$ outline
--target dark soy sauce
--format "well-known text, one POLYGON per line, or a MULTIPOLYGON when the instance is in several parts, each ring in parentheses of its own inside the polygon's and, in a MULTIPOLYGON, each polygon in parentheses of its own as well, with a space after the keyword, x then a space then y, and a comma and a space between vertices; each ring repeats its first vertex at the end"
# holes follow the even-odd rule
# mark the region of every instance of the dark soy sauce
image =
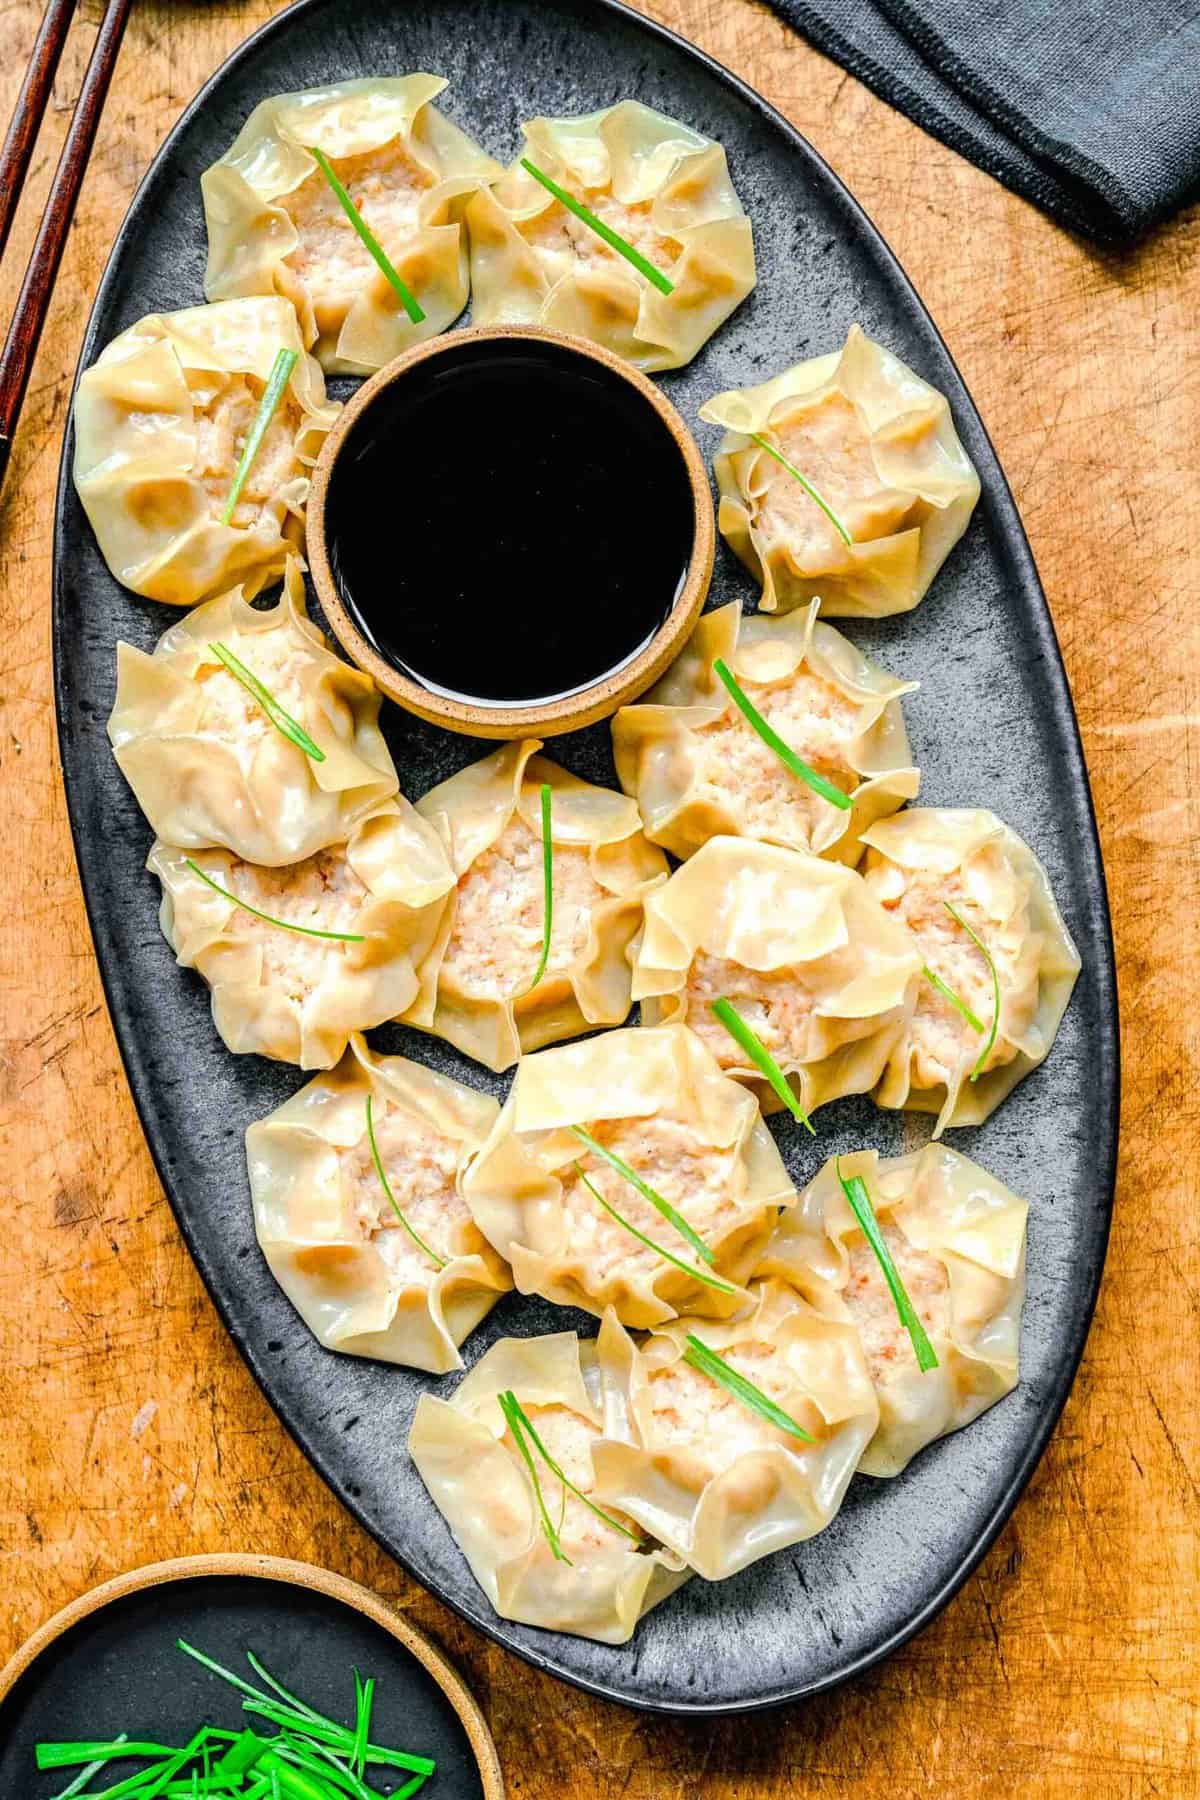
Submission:
POLYGON ((629 662, 663 624, 686 576, 694 530, 693 497, 681 453, 664 421, 627 381, 564 345, 515 340, 465 343, 422 362, 383 391, 356 422, 336 461, 327 493, 326 522, 330 559, 343 603, 363 634, 397 669, 431 691, 488 705, 516 705, 562 697, 583 689, 629 662))

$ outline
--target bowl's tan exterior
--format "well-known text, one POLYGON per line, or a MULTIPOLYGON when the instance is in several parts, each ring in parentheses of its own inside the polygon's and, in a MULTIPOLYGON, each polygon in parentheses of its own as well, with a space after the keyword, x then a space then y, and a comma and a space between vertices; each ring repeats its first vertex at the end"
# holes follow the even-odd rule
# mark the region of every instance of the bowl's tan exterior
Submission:
POLYGON ((326 619, 345 652, 397 704, 425 720, 463 734, 489 738, 549 737, 573 731, 607 716, 645 692, 681 651, 702 609, 712 575, 715 546, 715 520, 707 470, 698 448, 676 409, 651 381, 614 353, 580 338, 530 327, 496 327, 456 331, 414 347, 368 379, 343 409, 326 439, 312 477, 306 532, 308 562, 326 619), (332 470, 352 428, 377 395, 420 362, 458 348, 465 341, 523 339, 557 342, 605 366, 633 386, 664 422, 678 447, 693 497, 694 535, 687 575, 668 617, 650 642, 628 664, 578 693, 556 700, 524 706, 485 706, 441 696, 408 679, 365 638, 343 606, 330 566, 326 530, 326 503, 332 470))

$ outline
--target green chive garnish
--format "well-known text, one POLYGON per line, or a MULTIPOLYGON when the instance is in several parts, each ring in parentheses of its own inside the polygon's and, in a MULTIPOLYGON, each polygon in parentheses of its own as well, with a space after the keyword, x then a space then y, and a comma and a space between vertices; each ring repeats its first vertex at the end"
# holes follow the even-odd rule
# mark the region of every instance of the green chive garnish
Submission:
POLYGON ((666 275, 588 208, 577 200, 527 158, 521 158, 521 166, 561 204, 642 274, 658 291, 668 296, 674 292, 674 285, 666 275))
POLYGON ((736 1370, 722 1357, 689 1331, 683 1360, 696 1370, 719 1384, 744 1406, 804 1443, 814 1442, 811 1435, 746 1377, 736 1370))
POLYGON ((563 1485, 564 1492, 569 1491, 606 1525, 624 1535, 637 1545, 641 1542, 638 1533, 628 1528, 597 1505, 570 1480, 556 1460, 550 1455, 533 1424, 511 1390, 506 1390, 498 1399, 505 1417, 511 1426, 514 1418, 519 1421, 522 1430, 526 1433, 553 1476, 563 1485))
POLYGON ((323 152, 315 147, 309 147, 309 152, 317 163, 350 223, 379 269, 397 294, 412 324, 421 324, 427 316, 415 296, 401 278, 323 152))
POLYGON ((532 1453, 525 1439, 524 1432, 528 1420, 509 1391, 497 1396, 500 1408, 530 1477, 543 1531, 555 1559, 573 1567, 572 1561, 562 1548, 558 1532, 549 1515, 532 1453))
POLYGON ((816 1133, 811 1120, 778 1064, 749 1025, 736 1010, 727 998, 722 997, 710 1003, 710 1009, 755 1065, 793 1116, 815 1137, 816 1133))
POLYGON ((981 1034, 987 1029, 974 1012, 928 964, 923 964, 922 975, 960 1014, 971 1029, 981 1034))
POLYGON ((422 1238, 408 1220, 396 1200, 385 1172, 377 1144, 373 1121, 372 1094, 368 1092, 366 1098, 366 1124, 371 1154, 380 1184, 404 1229, 420 1250, 441 1270, 446 1267, 446 1260, 439 1256, 422 1238))
POLYGON ((576 1173, 600 1206, 625 1230, 644 1245, 652 1250, 682 1272, 718 1291, 731 1295, 737 1295, 740 1291, 737 1287, 684 1261, 643 1233, 611 1204, 589 1178, 577 1161, 574 1165, 576 1173))
POLYGON ((298 360, 298 351, 281 348, 277 353, 255 417, 244 444, 233 482, 221 519, 223 525, 229 525, 251 467, 256 457, 298 360))
POLYGON ((743 690, 723 659, 717 658, 712 666, 740 712, 760 737, 791 773, 805 783, 822 798, 842 810, 849 810, 853 804, 851 798, 817 772, 784 742, 760 713, 743 690))
POLYGON ((538 987, 546 971, 551 947, 553 920, 553 855, 552 832, 552 791, 549 784, 541 784, 540 799, 543 858, 543 933, 540 957, 533 979, 524 993, 530 993, 538 987))
POLYGON ((858 1176, 846 1178, 842 1175, 839 1156, 834 1159, 837 1176, 848 1204, 879 1263, 901 1322, 909 1333, 920 1371, 927 1372, 938 1367, 938 1360, 922 1324, 908 1295, 880 1228, 864 1181, 858 1176))
POLYGON ((586 1129, 573 1124, 570 1129, 589 1150, 608 1164, 631 1185, 674 1227, 703 1261, 711 1265, 715 1262, 715 1254, 680 1213, 652 1187, 624 1160, 601 1144, 586 1129))
POLYGON ((843 522, 806 477, 776 448, 761 433, 749 433, 752 440, 792 475, 809 497, 829 519, 847 547, 851 547, 853 541, 843 522))
POLYGON ((945 908, 958 925, 963 929, 984 957, 990 973, 993 987, 993 1016, 989 1033, 969 1078, 973 1083, 979 1078, 996 1041, 1001 1005, 1001 995, 999 977, 993 957, 983 941, 951 903, 943 901, 945 908))
POLYGON ((308 756, 318 762, 325 760, 325 754, 296 720, 281 707, 264 685, 223 642, 210 642, 209 648, 227 670, 247 691, 258 704, 278 731, 295 744, 308 756))
MULTIPOLYGON (((85 1789, 90 1781, 105 1765, 110 1753, 128 1754, 127 1746, 128 1740, 127 1734, 123 1734, 110 1745, 101 1746, 106 1750, 106 1755, 90 1763, 79 1771, 75 1778, 52 1800, 72 1800, 85 1789), (118 1753, 117 1746, 122 1747, 118 1753)), ((39 1769, 45 1766, 40 1760, 41 1744, 36 1751, 39 1769)))
POLYGON ((243 910, 273 926, 287 931, 320 939, 360 943, 365 941, 363 934, 343 933, 311 928, 275 918, 247 903, 212 879, 189 857, 184 857, 184 862, 205 884, 243 910))

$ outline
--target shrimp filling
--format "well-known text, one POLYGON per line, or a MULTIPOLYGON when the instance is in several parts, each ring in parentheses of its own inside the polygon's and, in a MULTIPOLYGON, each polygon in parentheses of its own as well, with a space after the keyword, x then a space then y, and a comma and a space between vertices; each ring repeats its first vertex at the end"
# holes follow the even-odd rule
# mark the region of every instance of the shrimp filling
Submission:
MULTIPOLYGON (((863 542, 887 536, 903 528, 913 501, 880 482, 869 440, 852 402, 833 392, 795 417, 770 427, 767 440, 804 476, 841 520, 854 541, 863 542)), ((765 539, 783 541, 797 569, 819 571, 844 559, 845 547, 833 524, 791 473, 772 457, 763 454, 756 463, 755 528, 765 539)))
MULTIPOLYGON (((277 730, 265 711, 241 681, 222 665, 206 665, 200 672, 203 706, 198 733, 234 743, 237 748, 253 748, 277 730)), ((303 721, 305 701, 302 675, 312 662, 311 651, 299 643, 293 630, 269 630, 230 648, 249 671, 263 684, 277 703, 295 719, 303 721)))
MULTIPOLYGON (((654 1452, 675 1451, 687 1456, 699 1479, 708 1479, 727 1469, 740 1456, 779 1445, 796 1451, 802 1446, 795 1437, 762 1417, 711 1377, 681 1360, 649 1374, 647 1386, 652 1423, 651 1438, 654 1452)), ((798 1396, 796 1379, 784 1356, 771 1344, 747 1339, 718 1352, 730 1367, 747 1379, 815 1438, 822 1429, 820 1415, 812 1403, 798 1396)))
MULTIPOLYGON (((469 997, 493 1000, 519 997, 527 991, 540 961, 544 928, 544 867, 542 839, 516 814, 496 842, 475 859, 459 880, 453 925, 442 962, 441 979, 469 997)), ((555 844, 553 850, 553 919, 550 952, 544 979, 565 975, 586 949, 593 912, 609 896, 594 876, 586 847, 555 844)))
MULTIPOLYGON (((596 1515, 553 1474, 533 1444, 529 1446, 546 1506, 564 1552, 573 1560, 589 1553, 636 1548, 625 1535, 596 1515)), ((570 1482, 583 1493, 590 1495, 594 1482, 591 1448, 599 1430, 579 1413, 563 1405, 527 1406, 523 1408, 550 1457, 556 1462, 570 1482)), ((617 1509, 606 1505, 602 1510, 630 1531, 639 1532, 635 1524, 617 1509)), ((513 1456, 520 1454, 509 1436, 513 1456)))
MULTIPOLYGON (((856 1327, 873 1382, 880 1387, 919 1368, 909 1333, 901 1322, 877 1257, 865 1239, 860 1237, 849 1252, 849 1273, 842 1296, 856 1327)), ((903 1231, 893 1225, 881 1222, 881 1231, 898 1272, 919 1319, 931 1340, 945 1340, 950 1325, 950 1294, 948 1277, 943 1262, 912 1245, 903 1231)))
MULTIPOLYGON (((196 444, 193 474, 206 490, 209 516, 219 520, 224 513, 243 448, 256 419, 265 384, 245 375, 214 376, 209 371, 194 371, 190 377, 196 444)), ((304 472, 296 454, 296 438, 302 423, 302 413, 288 390, 282 396, 249 469, 229 523, 237 529, 252 529, 258 522, 264 507, 290 482, 304 472)))
MULTIPOLYGON (((587 270, 608 267, 630 270, 629 261, 605 242, 591 227, 557 203, 520 227, 531 246, 550 262, 556 280, 579 264, 587 270)), ((680 243, 657 232, 651 220, 652 200, 625 204, 609 193, 577 195, 596 216, 664 273, 669 273, 679 254, 680 243)))
MULTIPOLYGON (((322 851, 295 865, 272 869, 235 860, 226 879, 216 878, 238 899, 279 921, 311 930, 355 933, 358 915, 370 894, 348 862, 341 848, 322 851)), ((224 928, 228 934, 256 944, 262 955, 261 984, 302 1005, 354 946, 281 929, 238 907, 224 928)))
POLYGON ((767 971, 749 969, 736 961, 715 957, 703 951, 695 955, 684 987, 685 1021, 701 1039, 724 1070, 745 1065, 746 1055, 710 1008, 714 999, 727 998, 772 1056, 783 1066, 801 1066, 810 1056, 810 1029, 815 1001, 796 967, 767 971))
POLYGON ((354 1147, 337 1149, 342 1181, 364 1242, 373 1242, 399 1287, 429 1287, 438 1271, 397 1214, 397 1206, 414 1233, 444 1261, 478 1248, 482 1241, 458 1192, 456 1179, 462 1146, 397 1106, 381 1107, 376 1099, 371 1118, 378 1152, 395 1205, 390 1201, 378 1176, 366 1130, 354 1147))
MULTIPOLYGON (((323 172, 318 168, 277 204, 289 214, 300 241, 284 260, 308 289, 320 333, 338 330, 356 297, 377 272, 374 261, 351 224, 323 172)), ((434 184, 434 177, 410 156, 398 139, 360 155, 328 160, 379 244, 394 262, 419 227, 419 208, 424 195, 434 184)))

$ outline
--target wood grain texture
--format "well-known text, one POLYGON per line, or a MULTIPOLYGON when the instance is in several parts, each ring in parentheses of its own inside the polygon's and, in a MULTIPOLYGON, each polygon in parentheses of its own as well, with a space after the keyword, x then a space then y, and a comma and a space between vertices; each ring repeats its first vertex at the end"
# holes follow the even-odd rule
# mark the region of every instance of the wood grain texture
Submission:
MULTIPOLYGON (((819 1702, 741 1724, 686 1725, 642 1718, 559 1687, 474 1635, 400 1573, 340 1509, 281 1431, 225 1336, 184 1251, 137 1126, 107 1021, 76 877, 55 751, 48 650, 52 496, 70 377, 88 306, 120 215, 158 142, 202 79, 277 4, 138 0, 80 203, 0 508, 0 776, 6 833, 0 935, 5 1253, 0 1262, 0 1545, 4 1574, 0 1661, 46 1616, 91 1583, 150 1559, 227 1547, 300 1557, 340 1570, 394 1600, 458 1660, 488 1714, 515 1800, 759 1800, 784 1794, 1123 1797, 1200 1793, 1200 1414, 1197 1407, 1200 1245, 1193 1071, 1200 1044, 1200 890, 1196 855, 1200 743, 1200 620, 1191 550, 1200 514, 1200 370, 1194 352, 1200 216, 1194 209, 1131 255, 1099 254, 1076 242, 879 103, 750 0, 654 0, 650 9, 756 85, 810 137, 879 223, 932 309, 994 436, 1029 529, 1067 660, 1092 775, 1116 921, 1126 1066, 1121 1179, 1107 1279, 1081 1374, 1052 1448, 1009 1527, 964 1592, 925 1634, 876 1673, 819 1702)), ((0 290, 6 317, 100 13, 92 2, 70 39, 0 290)), ((10 0, 1 15, 0 105, 11 106, 41 9, 35 0, 10 0)))

